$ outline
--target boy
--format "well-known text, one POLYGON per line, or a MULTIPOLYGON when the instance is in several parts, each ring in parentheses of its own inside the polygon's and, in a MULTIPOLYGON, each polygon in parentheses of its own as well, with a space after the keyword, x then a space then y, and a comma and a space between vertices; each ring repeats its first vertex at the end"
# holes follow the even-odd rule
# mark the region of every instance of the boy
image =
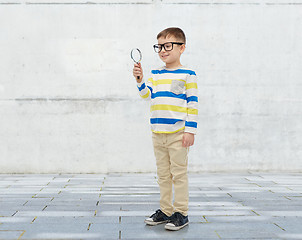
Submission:
POLYGON ((181 65, 180 58, 185 49, 186 40, 184 32, 179 28, 169 28, 164 30, 157 35, 158 44, 153 46, 156 53, 165 64, 165 66, 156 70, 152 70, 152 76, 145 85, 142 68, 140 63, 134 65, 133 74, 136 79, 139 92, 142 98, 147 99, 151 99, 151 123, 153 146, 156 159, 158 180, 160 191, 160 209, 144 221, 149 225, 157 225, 163 223, 167 223, 164 227, 168 230, 178 230, 186 226, 189 222, 187 214, 189 197, 188 188, 187 165, 188 153, 189 147, 194 144, 194 136, 197 130, 197 105, 198 101, 196 76, 195 72, 181 65), (173 195, 172 192, 172 183, 174 183, 174 206, 172 202, 173 195))

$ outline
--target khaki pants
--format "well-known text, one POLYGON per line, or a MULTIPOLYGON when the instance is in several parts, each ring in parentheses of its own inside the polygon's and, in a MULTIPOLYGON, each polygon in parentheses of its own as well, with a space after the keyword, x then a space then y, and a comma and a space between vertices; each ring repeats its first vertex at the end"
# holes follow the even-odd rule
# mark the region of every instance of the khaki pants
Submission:
POLYGON ((166 215, 171 216, 175 212, 179 212, 185 216, 187 216, 189 198, 188 187, 187 165, 188 159, 188 148, 182 147, 182 140, 184 131, 174 133, 170 134, 159 133, 153 133, 152 137, 157 167, 158 182, 160 189, 160 208, 166 215), (172 183, 174 183, 174 206, 172 202, 173 198, 172 187, 172 183))

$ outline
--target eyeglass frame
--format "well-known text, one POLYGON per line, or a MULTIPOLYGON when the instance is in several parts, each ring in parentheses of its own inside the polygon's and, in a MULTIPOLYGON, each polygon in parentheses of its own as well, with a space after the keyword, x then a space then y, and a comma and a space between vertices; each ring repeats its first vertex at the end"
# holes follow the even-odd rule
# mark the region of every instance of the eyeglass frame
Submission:
POLYGON ((172 51, 173 49, 173 45, 175 44, 179 45, 183 45, 185 43, 175 42, 167 42, 163 44, 157 44, 153 45, 154 50, 156 53, 160 53, 164 47, 165 52, 166 51, 172 51), (171 43, 172 45, 172 49, 170 50, 166 50, 165 45, 166 44, 168 43, 171 43), (160 46, 160 51, 158 52, 154 49, 157 47, 160 46))

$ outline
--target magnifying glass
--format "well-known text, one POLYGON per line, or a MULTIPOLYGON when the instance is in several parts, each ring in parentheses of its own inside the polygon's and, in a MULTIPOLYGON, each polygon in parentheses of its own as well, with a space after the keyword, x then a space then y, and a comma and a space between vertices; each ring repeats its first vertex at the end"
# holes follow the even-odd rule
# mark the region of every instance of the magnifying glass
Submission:
MULTIPOLYGON (((137 64, 139 64, 140 60, 141 62, 142 56, 141 51, 137 48, 135 48, 131 50, 131 57, 133 61, 137 64)), ((137 79, 140 79, 140 76, 137 76, 137 79)))

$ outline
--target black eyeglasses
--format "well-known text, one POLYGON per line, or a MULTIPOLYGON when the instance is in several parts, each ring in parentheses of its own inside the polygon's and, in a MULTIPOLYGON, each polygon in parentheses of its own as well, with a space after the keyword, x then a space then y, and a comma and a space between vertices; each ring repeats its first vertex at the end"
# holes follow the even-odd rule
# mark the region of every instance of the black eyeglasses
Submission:
POLYGON ((164 47, 165 51, 172 51, 173 49, 173 45, 175 44, 179 45, 183 45, 185 43, 173 42, 166 42, 168 43, 161 44, 157 44, 153 45, 154 50, 156 53, 160 53, 162 51, 162 47, 163 49, 164 47))

